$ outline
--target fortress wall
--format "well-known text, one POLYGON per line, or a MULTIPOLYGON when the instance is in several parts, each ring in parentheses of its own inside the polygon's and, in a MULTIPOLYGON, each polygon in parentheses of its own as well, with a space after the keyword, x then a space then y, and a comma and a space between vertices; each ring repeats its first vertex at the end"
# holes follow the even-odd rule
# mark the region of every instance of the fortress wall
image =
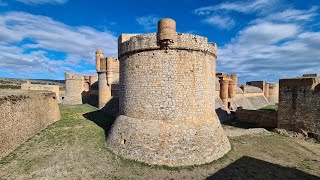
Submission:
MULTIPOLYGON (((123 35, 119 39, 120 81, 119 93, 120 115, 116 120, 107 141, 109 147, 114 151, 127 158, 154 164, 177 166, 206 163, 219 158, 230 150, 230 145, 217 118, 215 111, 215 86, 214 81, 216 44, 207 42, 207 38, 189 34, 174 33, 174 39, 162 39, 169 44, 167 49, 158 44, 158 38, 156 33, 132 36, 123 43, 123 35)), ((172 36, 170 29, 168 37, 172 36)))
POLYGON ((259 88, 254 86, 248 85, 239 85, 241 86, 236 89, 237 94, 236 94, 234 99, 233 100, 236 107, 241 107, 244 109, 254 110, 259 109, 263 107, 267 106, 270 104, 266 97, 264 96, 264 92, 259 88))
POLYGON ((61 103, 60 93, 59 86, 57 85, 50 85, 36 84, 32 84, 29 82, 25 83, 22 83, 21 85, 21 89, 24 90, 29 90, 46 91, 50 91, 55 93, 56 95, 56 97, 59 103, 61 103))
POLYGON ((269 85, 269 93, 268 100, 270 103, 271 104, 275 104, 279 102, 279 84, 277 83, 268 83, 269 85))
POLYGON ((266 99, 263 93, 254 93, 250 94, 251 93, 247 94, 243 94, 241 95, 237 94, 233 100, 236 107, 241 107, 244 109, 254 110, 259 109, 263 107, 268 106, 269 104, 268 100, 266 99))
POLYGON ((119 82, 119 61, 116 59, 111 57, 107 57, 106 61, 107 61, 106 71, 107 73, 107 77, 108 85, 114 84, 119 82))
POLYGON ((59 107, 55 93, 46 91, 35 91, 13 90, 8 91, 0 90, 0 157, 1 158, 7 155, 22 143, 52 123, 58 121, 60 117, 59 107))
POLYGON ((320 78, 296 78, 294 79, 280 79, 280 83, 279 106, 278 113, 279 111, 279 120, 278 124, 279 128, 300 132, 305 132, 310 134, 320 140, 320 83, 320 78))
POLYGON ((276 128, 277 126, 278 120, 278 116, 276 111, 269 111, 255 110, 251 110, 243 109, 239 108, 234 114, 235 114, 235 117, 236 121, 254 124, 258 127, 271 128, 276 128))

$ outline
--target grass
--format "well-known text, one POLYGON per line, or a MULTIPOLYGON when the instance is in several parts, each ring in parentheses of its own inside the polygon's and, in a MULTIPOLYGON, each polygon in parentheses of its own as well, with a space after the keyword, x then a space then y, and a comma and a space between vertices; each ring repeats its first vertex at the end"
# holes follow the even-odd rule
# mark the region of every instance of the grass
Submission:
POLYGON ((278 105, 269 105, 260 109, 259 110, 273 111, 278 111, 278 105))
POLYGON ((21 86, 19 85, 14 85, 0 84, 0 89, 21 89, 21 86))
MULTIPOLYGON (((310 177, 309 173, 320 177, 320 144, 313 143, 283 136, 273 133, 270 135, 264 135, 242 136, 233 138, 229 138, 232 145, 232 149, 227 155, 216 161, 203 165, 198 165, 182 167, 173 167, 153 165, 149 165, 145 163, 129 160, 115 154, 108 149, 106 142, 106 135, 104 130, 110 127, 114 119, 113 117, 109 116, 93 107, 88 105, 76 105, 74 106, 60 105, 61 116, 61 120, 49 126, 20 146, 6 157, 0 160, 0 177, 3 179, 203 179, 218 176, 218 179, 224 179, 224 176, 236 174, 240 177, 245 176, 244 178, 251 175, 259 179, 259 170, 270 168, 270 173, 275 177, 281 178, 284 173, 281 171, 289 171, 299 175, 295 177, 310 177), (264 168, 259 168, 262 164, 264 168)), ((238 125, 242 128, 250 128, 243 125, 238 125)), ((232 127, 232 130, 237 130, 239 127, 232 127)), ((265 179, 268 172, 263 172, 265 179)), ((223 125, 224 128, 229 128, 229 125, 223 125)))

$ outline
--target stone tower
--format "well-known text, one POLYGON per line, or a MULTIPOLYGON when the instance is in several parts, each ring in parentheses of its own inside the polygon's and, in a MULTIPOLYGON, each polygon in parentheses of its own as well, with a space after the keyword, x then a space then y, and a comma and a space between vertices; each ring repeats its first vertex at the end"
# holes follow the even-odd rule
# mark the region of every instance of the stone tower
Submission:
POLYGON ((106 67, 107 63, 106 62, 106 58, 104 58, 103 51, 100 49, 99 48, 96 52, 96 70, 98 74, 98 84, 99 88, 98 95, 98 108, 101 109, 104 107, 110 98, 111 96, 111 91, 109 90, 107 78, 107 74, 106 67))
POLYGON ((217 50, 216 43, 208 43, 207 38, 195 35, 176 32, 176 22, 171 19, 161 19, 158 24, 158 33, 135 35, 122 34, 119 38, 119 45, 120 77, 119 114, 108 136, 107 143, 111 150, 127 158, 153 164, 173 166, 181 166, 208 163, 221 157, 229 151, 231 147, 218 119, 215 110, 215 65, 217 50))
POLYGON ((65 97, 63 100, 63 104, 82 104, 83 100, 82 95, 83 92, 87 90, 86 88, 85 90, 85 81, 84 76, 80 74, 70 73, 65 73, 65 84, 66 86, 65 97))

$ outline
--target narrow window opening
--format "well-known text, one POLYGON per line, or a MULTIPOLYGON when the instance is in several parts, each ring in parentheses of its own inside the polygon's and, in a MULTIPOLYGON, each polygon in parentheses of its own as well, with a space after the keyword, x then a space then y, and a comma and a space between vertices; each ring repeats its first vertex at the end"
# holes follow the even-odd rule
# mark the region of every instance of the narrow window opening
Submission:
POLYGON ((123 139, 122 142, 122 144, 126 144, 126 139, 123 139))

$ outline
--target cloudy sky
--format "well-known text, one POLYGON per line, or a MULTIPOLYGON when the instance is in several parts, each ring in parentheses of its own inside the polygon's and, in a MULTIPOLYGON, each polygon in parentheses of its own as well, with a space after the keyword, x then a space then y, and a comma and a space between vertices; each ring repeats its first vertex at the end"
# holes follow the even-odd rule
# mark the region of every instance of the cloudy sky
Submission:
POLYGON ((242 0, 232 1, 210 0, 161 0, 157 1, 135 0, 110 1, 96 0, 85 1, 73 0, 0 0, 0 77, 42 78, 57 79, 63 79, 64 72, 69 71, 82 73, 95 74, 94 59, 94 53, 97 48, 102 48, 107 56, 117 56, 117 37, 122 33, 147 33, 156 31, 156 23, 160 18, 169 17, 177 20, 177 31, 196 34, 208 37, 210 42, 217 42, 219 49, 217 64, 217 70, 222 72, 238 74, 240 82, 252 80, 264 80, 275 82, 280 78, 300 76, 305 73, 320 73, 320 0, 242 0))

